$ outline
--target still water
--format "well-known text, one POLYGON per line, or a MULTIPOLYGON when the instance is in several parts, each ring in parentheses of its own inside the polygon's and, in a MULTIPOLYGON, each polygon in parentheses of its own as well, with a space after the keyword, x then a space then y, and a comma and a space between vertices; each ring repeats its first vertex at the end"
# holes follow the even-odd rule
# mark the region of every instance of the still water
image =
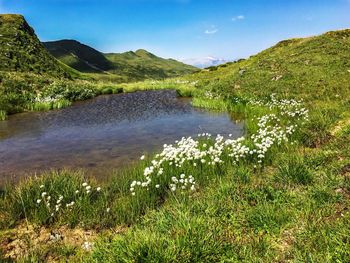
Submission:
POLYGON ((160 91, 146 91, 116 95, 100 96, 88 101, 75 103, 70 107, 60 110, 45 112, 34 112, 11 115, 8 120, 0 122, 0 185, 9 180, 18 180, 21 176, 30 175, 52 169, 74 168, 82 169, 88 174, 102 179, 111 174, 113 170, 129 165, 145 153, 151 153, 161 149, 164 143, 172 143, 183 136, 194 136, 202 132, 225 135, 231 133, 235 136, 242 135, 242 125, 235 123, 227 113, 216 113, 206 110, 193 108, 189 98, 178 98, 175 91, 168 90, 160 91))

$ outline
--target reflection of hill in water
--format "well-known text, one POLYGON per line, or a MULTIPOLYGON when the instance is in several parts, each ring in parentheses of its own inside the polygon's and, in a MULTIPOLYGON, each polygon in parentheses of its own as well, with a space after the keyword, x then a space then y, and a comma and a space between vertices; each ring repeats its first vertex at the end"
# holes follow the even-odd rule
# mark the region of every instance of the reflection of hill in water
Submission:
POLYGON ((74 107, 65 109, 63 114, 58 115, 60 116, 53 116, 55 122, 60 126, 73 123, 76 126, 85 126, 107 124, 125 121, 139 121, 158 117, 159 115, 188 113, 192 110, 190 104, 177 99, 176 95, 176 91, 164 91, 153 91, 129 93, 118 95, 101 96, 93 100, 87 102, 74 105, 74 107))
POLYGON ((88 101, 76 103, 72 106, 61 110, 55 111, 42 112, 19 114, 11 117, 11 121, 0 122, 0 139, 19 134, 25 134, 28 130, 40 132, 40 130, 49 128, 56 129, 60 129, 73 126, 78 127, 94 128, 92 127, 106 124, 113 125, 125 121, 142 121, 162 115, 189 113, 192 109, 188 100, 182 99, 177 99, 176 91, 170 90, 163 90, 159 91, 152 91, 138 92, 115 95, 102 96, 88 101))

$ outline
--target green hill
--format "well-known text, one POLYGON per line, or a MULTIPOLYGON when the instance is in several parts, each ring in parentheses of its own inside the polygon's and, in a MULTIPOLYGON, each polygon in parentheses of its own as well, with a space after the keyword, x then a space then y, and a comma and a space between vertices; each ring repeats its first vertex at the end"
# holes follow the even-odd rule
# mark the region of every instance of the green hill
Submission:
POLYGON ((286 96, 295 96, 312 99, 328 97, 333 97, 339 95, 349 94, 350 88, 350 29, 329 32, 319 36, 293 39, 282 41, 270 48, 265 50, 260 53, 245 60, 241 60, 235 63, 229 63, 219 66, 210 68, 188 77, 189 79, 199 81, 198 86, 208 88, 215 92, 223 94, 230 94, 243 93, 259 95, 264 95, 276 92, 286 96))
POLYGON ((179 76, 190 73, 196 72, 198 69, 194 67, 180 62, 173 59, 166 59, 158 57, 151 53, 142 49, 140 49, 135 52, 131 51, 123 53, 111 53, 105 54, 106 58, 110 60, 113 65, 113 69, 109 71, 115 74, 125 75, 129 77, 138 80, 150 78, 153 79, 160 79, 179 76))
POLYGON ((47 50, 54 56, 62 62, 77 70, 81 72, 90 73, 102 73, 113 68, 111 62, 106 59, 103 54, 96 50, 75 40, 58 40, 60 41, 45 42, 43 43, 47 50))
POLYGON ((0 71, 17 72, 21 72, 44 73, 53 76, 65 77, 69 76, 66 69, 64 69, 54 57, 50 55, 38 39, 34 31, 25 20, 23 16, 11 14, 1 14, 0 19, 0 71))
MULTIPOLYGON (((60 61, 77 70, 84 73, 103 73, 111 76, 111 74, 123 77, 128 81, 142 80, 150 78, 153 79, 160 79, 179 76, 197 71, 197 68, 182 63, 172 59, 165 59, 158 57, 153 54, 141 49, 135 52, 131 51, 123 53, 112 53, 104 54, 88 46, 73 40, 62 40, 58 41, 46 42, 43 43, 47 50, 60 61)), ((103 78, 103 74, 99 77, 103 78)))
MULTIPOLYGON (((123 170, 118 170, 104 183, 75 172, 64 170, 30 178, 2 190, 0 197, 0 261, 12 260, 38 262, 50 260, 80 262, 350 262, 350 63, 350 30, 346 29, 308 38, 286 40, 248 59, 210 68, 181 78, 118 85, 128 90, 166 88, 180 89, 179 94, 193 94, 193 105, 228 111, 233 120, 242 120, 245 132, 242 138, 236 139, 224 135, 213 138, 204 134, 181 139, 174 144, 163 146, 165 151, 141 157, 142 161, 123 170), (60 237, 48 242, 55 233, 60 237)), ((143 50, 123 54, 125 60, 147 59, 153 55, 143 50)), ((59 89, 66 93, 66 85, 62 89, 54 83, 49 91, 56 94, 59 89)), ((119 56, 109 54, 111 62, 121 60, 119 56)), ((22 87, 29 87, 25 79, 22 87)), ((9 96, 9 103, 13 103, 13 96, 9 96)), ((73 81, 74 88, 79 81, 73 81)))

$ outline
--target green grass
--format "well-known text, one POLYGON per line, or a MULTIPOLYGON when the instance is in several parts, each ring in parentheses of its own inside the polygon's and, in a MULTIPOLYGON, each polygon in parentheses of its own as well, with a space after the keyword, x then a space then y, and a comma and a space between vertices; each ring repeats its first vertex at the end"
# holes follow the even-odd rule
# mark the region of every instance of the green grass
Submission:
POLYGON ((6 112, 2 110, 0 110, 0 122, 2 120, 6 120, 7 116, 6 112))
POLYGON ((67 107, 71 105, 71 102, 67 100, 63 99, 60 99, 60 100, 49 102, 36 102, 32 103, 26 107, 28 110, 33 111, 44 111, 56 109, 61 109, 67 107))
POLYGON ((1 34, 0 43, 1 48, 0 51, 0 71, 23 72, 30 72, 40 74, 46 74, 55 77, 69 77, 70 73, 67 67, 65 68, 60 65, 54 57, 50 55, 40 42, 35 34, 34 30, 28 25, 23 16, 19 15, 1 14, 0 17, 0 30, 1 34))
POLYGON ((192 105, 196 107, 205 108, 224 111, 228 109, 228 103, 221 99, 213 99, 197 98, 195 97, 192 101, 192 105))
MULTIPOLYGON (((348 100, 350 77, 348 71, 350 54, 347 48, 350 38, 349 29, 306 39, 296 39, 285 41, 249 59, 229 64, 181 78, 162 81, 148 81, 128 84, 94 83, 90 89, 88 83, 83 82, 85 88, 65 93, 64 83, 50 87, 44 96, 58 93, 76 99, 96 94, 114 92, 115 87, 122 88, 124 92, 169 88, 176 89, 180 95, 193 96, 193 105, 229 111, 235 119, 243 120, 247 137, 258 130, 257 117, 279 112, 274 108, 248 103, 251 98, 269 102, 271 93, 276 93, 279 98, 302 98, 306 107, 310 110, 309 121, 298 123, 298 131, 285 143, 270 149, 261 165, 256 162, 256 158, 247 158, 235 165, 225 153, 223 164, 212 167, 204 165, 193 166, 185 163, 182 167, 165 166, 163 176, 156 176, 151 184, 161 184, 161 188, 137 189, 133 197, 130 192, 130 182, 144 178, 143 172, 153 156, 148 157, 134 166, 115 174, 110 180, 101 185, 102 191, 76 199, 75 192, 86 180, 95 190, 99 185, 93 180, 71 171, 48 174, 37 179, 28 179, 1 192, 0 204, 1 214, 0 220, 3 231, 12 230, 24 222, 54 229, 64 225, 94 229, 125 227, 125 231, 109 235, 103 234, 95 240, 94 249, 90 254, 77 247, 52 251, 54 246, 35 250, 26 256, 26 260, 46 260, 51 254, 64 261, 68 253, 71 260, 90 262, 350 262, 349 200, 350 192, 350 134, 349 115, 350 105, 348 100), (56 198, 62 193, 67 201, 78 200, 73 208, 63 208, 58 215, 52 218, 45 207, 39 207, 36 202, 42 193, 41 184, 56 198), (170 177, 181 173, 192 174, 196 180, 196 191, 171 192, 167 183, 170 177), (240 69, 246 70, 240 75, 240 69)), ((288 117, 281 116, 282 125, 290 125, 288 117)), ((209 147, 215 142, 202 140, 201 148, 205 142, 209 147)), ((5 232, 0 236, 0 240, 8 240, 5 232)), ((252 145, 253 140, 246 140, 247 145, 252 145)), ((9 96, 9 101, 15 98, 9 96)))
MULTIPOLYGON (((241 261, 251 262, 292 261, 308 261, 345 262, 349 260, 349 230, 350 216, 346 209, 348 201, 346 192, 336 192, 335 189, 350 189, 350 180, 338 174, 342 164, 337 162, 337 155, 350 161, 348 150, 350 142, 346 133, 335 139, 318 144, 318 148, 303 148, 303 136, 297 134, 298 143, 287 147, 282 146, 272 150, 268 161, 262 168, 256 167, 254 161, 233 165, 229 162, 215 169, 186 167, 165 169, 164 174, 177 174, 181 172, 194 175, 199 186, 198 190, 191 194, 186 192, 174 194, 165 188, 154 191, 139 191, 135 197, 130 195, 129 186, 133 179, 143 178, 143 170, 149 161, 147 158, 136 166, 117 173, 110 181, 103 184, 99 195, 83 197, 72 210, 64 209, 56 217, 51 218, 44 206, 39 209, 35 202, 42 192, 40 183, 57 198, 62 192, 68 201, 75 199, 74 190, 79 189, 84 181, 88 181, 95 190, 98 185, 81 175, 66 171, 60 174, 45 175, 41 178, 25 181, 14 189, 10 188, 5 191, 0 203, 2 211, 6 211, 2 226, 4 230, 24 220, 31 224, 37 224, 53 228, 63 225, 78 226, 88 228, 105 228, 127 225, 131 226, 125 233, 108 236, 102 236, 96 240, 92 254, 87 254, 78 247, 69 249, 69 255, 78 261, 82 260, 81 253, 85 253, 85 261, 110 262, 176 262, 241 261), (348 148, 339 148, 338 144, 347 145, 348 148)), ((28 257, 32 259, 45 258, 44 253, 53 254, 63 259, 67 252, 49 248, 36 250, 28 257)), ((271 111, 260 107, 234 104, 246 116, 254 116, 271 111)), ((247 134, 253 133, 258 128, 253 125, 254 121, 248 121, 247 134)), ((316 111, 311 113, 310 119, 314 119, 312 114, 319 115, 316 111)), ((327 122, 335 121, 328 115, 327 122)), ((311 128, 306 124, 302 130, 311 128)))
POLYGON ((280 181, 285 184, 292 183, 300 184, 304 185, 311 184, 313 180, 313 176, 306 165, 304 164, 303 160, 297 157, 293 156, 288 156, 286 161, 281 164, 278 168, 278 172, 276 175, 276 180, 280 181))
POLYGON ((68 106, 71 102, 89 99, 101 94, 101 91, 97 85, 88 81, 78 80, 58 79, 45 74, 39 75, 31 73, 9 72, 0 71, 0 110, 8 114, 12 114, 25 111, 38 110, 44 110, 57 109, 68 106))

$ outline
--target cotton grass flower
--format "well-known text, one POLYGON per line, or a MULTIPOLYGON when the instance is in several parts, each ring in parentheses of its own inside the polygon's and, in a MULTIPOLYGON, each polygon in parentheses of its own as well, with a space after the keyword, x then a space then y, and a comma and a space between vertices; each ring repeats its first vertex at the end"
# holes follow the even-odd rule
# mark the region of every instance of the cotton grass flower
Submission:
MULTIPOLYGON (((308 110, 302 106, 302 101, 282 99, 278 100, 273 93, 268 100, 245 99, 241 100, 249 105, 258 105, 271 110, 271 113, 261 116, 255 116, 253 121, 255 121, 259 130, 247 137, 242 137, 234 139, 230 133, 227 139, 219 134, 215 137, 208 133, 200 133, 197 135, 200 140, 196 140, 191 137, 183 137, 175 142, 175 144, 164 144, 161 152, 155 155, 154 159, 150 161, 150 165, 143 170, 144 180, 138 181, 133 181, 130 185, 130 193, 135 196, 135 191, 138 187, 150 189, 155 176, 163 178, 165 185, 168 180, 167 187, 173 192, 179 189, 183 190, 188 189, 195 190, 195 183, 193 178, 186 177, 184 173, 180 174, 179 178, 165 174, 165 166, 178 170, 185 165, 190 165, 195 168, 200 164, 201 169, 218 166, 228 161, 235 164, 248 160, 255 162, 253 167, 262 166, 271 148, 289 142, 289 138, 294 134, 298 127, 298 121, 308 121, 308 110), (289 121, 283 122, 286 118, 289 121)), ((156 189, 160 188, 160 184, 152 184, 156 189)), ((238 103, 240 98, 236 98, 238 103)))

